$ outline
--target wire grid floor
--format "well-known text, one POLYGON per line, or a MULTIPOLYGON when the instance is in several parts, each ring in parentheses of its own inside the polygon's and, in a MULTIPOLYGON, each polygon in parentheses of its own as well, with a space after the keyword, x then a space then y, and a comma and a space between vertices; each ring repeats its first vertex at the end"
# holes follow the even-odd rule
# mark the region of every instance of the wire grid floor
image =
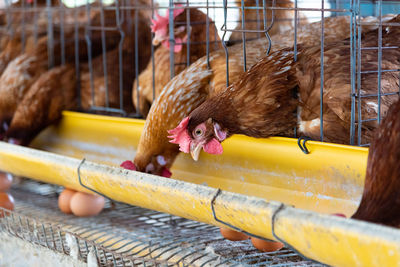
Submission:
POLYGON ((252 246, 250 240, 234 242, 222 238, 217 227, 167 214, 119 203, 107 202, 105 208, 100 215, 95 217, 85 218, 64 214, 59 211, 57 197, 62 188, 56 186, 34 182, 30 180, 23 180, 20 184, 13 186, 10 192, 15 199, 15 210, 0 220, 0 230, 22 239, 74 257, 84 261, 95 260, 99 266, 325 266, 305 260, 293 251, 285 248, 279 251, 267 253, 261 253, 252 246))

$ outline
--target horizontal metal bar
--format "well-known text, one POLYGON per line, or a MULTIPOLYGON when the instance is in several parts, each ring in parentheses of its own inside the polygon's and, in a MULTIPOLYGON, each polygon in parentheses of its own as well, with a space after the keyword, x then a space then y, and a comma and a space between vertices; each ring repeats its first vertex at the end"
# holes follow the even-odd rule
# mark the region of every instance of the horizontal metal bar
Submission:
MULTIPOLYGON (((352 95, 355 97, 365 98, 369 98, 374 97, 374 98, 378 97, 378 94, 363 94, 359 95, 356 93, 352 95)), ((398 92, 390 92, 388 93, 381 93, 380 96, 384 96, 397 95, 400 93, 398 92)))
POLYGON ((361 123, 375 121, 379 120, 376 118, 371 118, 369 119, 364 119, 357 122, 357 123, 361 123))
POLYGON ((400 48, 399 46, 384 46, 380 48, 378 47, 362 47, 359 49, 364 50, 376 50, 380 49, 384 50, 391 49, 396 49, 400 48))
MULTIPOLYGON (((282 205, 274 201, 268 202, 262 199, 228 192, 221 192, 214 206, 219 218, 242 229, 269 239, 277 238, 306 256, 330 265, 353 266, 361 263, 365 266, 372 266, 370 262, 382 266, 394 266, 393 263, 400 261, 400 231, 395 229, 347 219, 319 214, 282 205), (375 260, 371 261, 368 255, 373 255, 375 260), (374 253, 379 248, 380 253, 374 253)), ((97 190, 115 200, 164 212, 220 226, 213 218, 211 210, 211 201, 217 191, 213 188, 155 176, 147 174, 110 167, 104 165, 86 161, 81 168, 81 177, 86 185, 97 190)), ((76 177, 76 171, 81 160, 0 142, 0 169, 19 175, 33 178, 45 182, 55 183, 75 189, 86 191, 79 184, 76 177)), ((109 240, 107 234, 100 238, 96 235, 96 241, 109 240)))
POLYGON ((377 22, 361 22, 358 24, 356 25, 367 26, 375 26, 379 25, 386 26, 400 26, 400 23, 396 23, 384 22, 381 23, 377 22))
MULTIPOLYGON (((376 73, 380 72, 377 70, 369 70, 367 71, 360 71, 361 74, 365 74, 376 73)), ((392 70, 381 70, 380 73, 395 72, 399 72, 400 70, 400 69, 394 69, 392 70)))
POLYGON ((118 31, 119 29, 118 27, 100 26, 87 26, 88 31, 89 30, 104 31, 118 31))

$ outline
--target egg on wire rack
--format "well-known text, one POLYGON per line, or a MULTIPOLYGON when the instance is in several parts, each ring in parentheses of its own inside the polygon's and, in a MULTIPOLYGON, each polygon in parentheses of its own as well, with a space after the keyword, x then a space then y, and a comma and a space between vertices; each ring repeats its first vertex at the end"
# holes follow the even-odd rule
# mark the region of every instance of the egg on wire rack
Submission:
POLYGON ((263 252, 271 252, 279 250, 284 247, 284 244, 280 242, 272 241, 268 241, 253 237, 251 237, 251 241, 254 247, 263 252))
POLYGON ((4 192, 8 191, 12 184, 13 179, 11 174, 2 172, 0 172, 0 192, 4 192))
MULTIPOLYGON (((9 210, 13 210, 14 208, 14 199, 10 194, 2 192, 0 192, 0 207, 9 210)), ((0 218, 4 217, 4 213, 6 215, 8 215, 6 211, 5 213, 1 208, 0 211, 0 218)))
POLYGON ((236 231, 231 229, 220 227, 220 231, 222 236, 226 239, 233 241, 239 241, 248 239, 250 237, 245 234, 241 232, 236 231))
POLYGON ((98 215, 103 209, 104 208, 105 200, 102 196, 87 193, 81 192, 76 192, 72 197, 70 203, 70 207, 73 214, 80 217, 86 217, 98 215))
POLYGON ((58 203, 59 209, 63 212, 67 214, 71 214, 72 213, 70 205, 71 201, 71 199, 73 196, 77 191, 71 189, 65 188, 61 193, 58 198, 58 203))

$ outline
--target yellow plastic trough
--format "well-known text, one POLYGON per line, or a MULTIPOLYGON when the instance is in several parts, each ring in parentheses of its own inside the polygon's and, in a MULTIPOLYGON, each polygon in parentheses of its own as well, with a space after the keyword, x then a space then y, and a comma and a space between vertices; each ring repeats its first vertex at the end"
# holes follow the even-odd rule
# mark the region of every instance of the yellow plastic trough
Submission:
POLYGON ((362 191, 368 149, 363 148, 308 142, 310 155, 303 154, 297 146, 296 140, 287 138, 253 139, 241 136, 232 137, 224 143, 224 156, 201 155, 201 160, 195 164, 187 155, 180 155, 172 169, 174 180, 111 167, 106 165, 117 165, 124 160, 133 158, 143 125, 141 120, 125 119, 65 112, 59 125, 48 129, 35 140, 33 147, 41 150, 20 147, 0 142, 0 169, 15 174, 76 189, 83 190, 78 181, 77 169, 83 157, 87 159, 81 166, 80 172, 83 183, 115 200, 220 226, 213 216, 211 202, 220 187, 221 191, 215 202, 215 211, 218 218, 251 233, 271 239, 281 239, 305 256, 333 266, 400 266, 400 231, 394 229, 312 212, 328 213, 341 212, 349 216, 355 211, 362 191))

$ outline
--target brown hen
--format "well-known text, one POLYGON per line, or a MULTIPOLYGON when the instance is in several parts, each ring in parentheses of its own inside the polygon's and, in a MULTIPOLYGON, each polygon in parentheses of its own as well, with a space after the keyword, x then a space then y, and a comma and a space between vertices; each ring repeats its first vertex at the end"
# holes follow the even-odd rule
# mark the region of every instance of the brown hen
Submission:
MULTIPOLYGON (((41 75, 47 71, 49 67, 48 46, 48 37, 46 36, 39 40, 37 45, 34 48, 19 56, 10 62, 0 78, 0 126, 1 124, 0 133, 4 130, 3 128, 10 122, 19 103, 23 98, 27 91, 36 81, 41 75)), ((64 32, 65 44, 64 54, 66 63, 75 63, 76 52, 81 62, 87 62, 88 58, 88 47, 86 39, 86 28, 81 26, 78 30, 78 49, 80 50, 75 52, 75 31, 72 27, 64 32)), ((92 31, 90 34, 91 44, 90 49, 91 53, 94 58, 103 52, 102 45, 101 31, 92 31)), ((56 27, 54 29, 53 64, 56 66, 61 64, 61 54, 60 29, 56 27)), ((121 39, 120 32, 116 30, 114 31, 106 31, 106 50, 112 50, 118 45, 121 39)), ((104 10, 104 16, 105 26, 112 27, 116 27, 116 16, 114 10, 104 10)), ((134 35, 133 27, 129 22, 122 24, 122 29, 126 34, 125 39, 131 39, 134 35)), ((141 59, 142 62, 148 60, 150 39, 143 36, 143 48, 141 52, 143 56, 147 55, 147 59, 141 59)), ((147 18, 139 19, 141 32, 145 31, 149 31, 149 22, 147 18)), ((91 21, 91 25, 96 26, 101 25, 101 13, 97 11, 91 21)), ((127 83, 131 88, 133 78, 130 72, 124 76, 125 88, 127 83)), ((108 73, 113 76, 109 79, 115 87, 119 85, 113 77, 119 76, 117 71, 108 73)), ((123 59, 132 63, 124 69, 133 69, 132 64, 133 58, 131 57, 132 53, 128 54, 125 53, 126 59, 123 59)), ((115 70, 115 58, 118 58, 118 50, 108 61, 113 64, 111 69, 115 70)), ((95 66, 96 70, 103 66, 101 59, 94 59, 95 66)), ((130 99, 130 88, 125 98, 130 99)), ((102 74, 95 72, 96 79, 102 74)), ((133 49, 132 42, 131 45, 129 50, 133 49)))
MULTIPOLYGON (((205 55, 207 50, 206 39, 207 27, 206 23, 208 19, 209 43, 208 48, 210 52, 218 50, 222 47, 213 21, 202 12, 196 9, 188 9, 190 18, 190 34, 188 37, 187 20, 187 10, 183 9, 175 9, 176 15, 174 22, 176 43, 174 47, 174 60, 175 64, 174 71, 175 75, 179 74, 188 65, 205 55), (187 56, 189 52, 189 64, 187 56), (189 41, 191 45, 188 47, 189 41)), ((168 21, 168 17, 162 17, 158 16, 157 20, 153 21, 153 32, 155 32, 155 36, 153 40, 154 44, 162 43, 156 50, 154 54, 154 84, 155 96, 158 96, 163 87, 170 81, 170 55, 168 21)), ((133 83, 133 104, 139 109, 142 116, 146 117, 153 99, 153 65, 150 61, 145 70, 139 75, 138 80, 133 83), (139 82, 139 88, 136 87, 139 82)))
POLYGON ((75 69, 74 65, 66 65, 54 68, 41 75, 37 80, 29 89, 16 109, 8 130, 6 131, 5 136, 10 141, 23 145, 28 145, 31 140, 43 129, 59 120, 63 110, 77 109, 77 104, 76 97, 77 93, 76 86, 77 83, 75 69))
MULTIPOLYGON (((16 138, 23 137, 22 143, 26 144, 44 127, 54 122, 55 115, 51 118, 39 117, 45 121, 38 121, 37 125, 31 129, 16 125, 31 125, 37 114, 46 113, 46 106, 48 94, 58 94, 59 98, 67 102, 71 96, 75 96, 74 109, 77 102, 76 93, 59 92, 61 88, 55 86, 60 79, 57 71, 48 73, 47 54, 47 38, 43 38, 35 49, 20 56, 10 63, 6 70, 0 78, 0 81, 8 81, 0 85, 0 120, 4 128, 12 120, 12 124, 6 133, 7 138, 16 138), (29 109, 29 117, 24 111, 23 103, 27 103, 34 100, 38 109, 29 109), (46 86, 48 91, 34 89, 46 86), (32 100, 25 100, 26 97, 35 98, 32 100), (20 114, 15 113, 17 109, 20 114), (26 132, 21 135, 21 131, 26 132)), ((121 67, 122 80, 120 85, 119 55, 120 51, 117 46, 121 39, 119 31, 109 32, 106 37, 106 49, 111 50, 104 55, 98 55, 102 52, 101 41, 101 32, 93 32, 91 36, 93 56, 97 56, 92 61, 92 81, 88 64, 82 64, 80 81, 81 85, 82 107, 86 109, 94 105, 104 107, 111 107, 124 109, 128 112, 134 111, 130 101, 121 102, 120 93, 126 99, 131 99, 131 86, 135 77, 134 68, 135 64, 134 43, 135 43, 133 25, 127 24, 122 26, 126 36, 121 44, 121 54, 122 58, 121 67), (105 94, 107 80, 109 101, 107 104, 105 94), (107 76, 105 76, 103 62, 104 58, 106 60, 107 76), (92 102, 92 92, 94 97, 92 102)), ((139 61, 139 70, 143 69, 150 56, 149 46, 151 41, 148 33, 150 29, 148 19, 143 16, 138 19, 140 25, 138 35, 141 41, 139 61)), ((87 44, 82 33, 82 39, 79 39, 79 54, 82 62, 87 60, 87 44)), ((66 63, 72 62, 75 55, 73 46, 66 45, 66 63)), ((64 86, 64 90, 76 90, 76 79, 70 79, 69 84, 64 86)), ((111 15, 115 11, 112 11, 110 18, 107 22, 111 25, 115 24, 115 15, 111 15)), ((63 105, 51 114, 57 114, 59 119, 63 105)), ((56 42, 54 49, 57 56, 60 47, 56 42)), ((72 35, 69 42, 75 43, 72 35)), ((59 58, 55 56, 55 61, 58 65, 59 58)))
MULTIPOLYGON (((288 136, 294 136, 293 131, 296 127, 299 134, 309 136, 316 140, 320 140, 320 130, 323 125, 323 140, 336 143, 350 143, 351 108, 350 41, 346 40, 326 45, 324 51, 324 76, 323 119, 321 123, 320 110, 320 68, 321 50, 320 46, 308 47, 303 46, 298 49, 298 61, 294 63, 294 55, 290 48, 273 53, 256 64, 235 83, 208 99, 192 112, 186 120, 182 121, 180 126, 172 132, 173 142, 180 144, 180 150, 191 154, 196 161, 202 148, 207 152, 214 154, 222 154, 222 146, 219 144, 229 136, 235 134, 242 134, 253 137, 264 138, 275 135, 288 136)), ((363 59, 361 63, 361 69, 365 72, 361 81, 361 87, 364 95, 373 95, 377 90, 377 76, 374 72, 377 68, 378 54, 370 49, 363 52, 363 59)), ((400 51, 396 49, 386 49, 382 56, 382 68, 387 70, 398 69, 400 65, 400 51)), ((381 74, 382 83, 381 94, 394 93, 398 91, 399 83, 397 75, 392 72, 385 72, 381 74)), ((376 118, 378 114, 378 105, 376 97, 372 98, 363 97, 361 101, 361 111, 363 118, 376 118)), ((392 47, 399 42, 400 27, 387 27, 382 34, 382 44, 386 47, 392 47)), ((362 142, 371 142, 372 132, 378 127, 376 120, 362 125, 362 142)), ((377 47, 378 30, 365 33, 362 37, 364 47, 377 47)), ((382 97, 381 114, 384 116, 389 106, 397 99, 397 95, 387 95, 382 97)), ((390 24, 400 22, 400 16, 390 20, 390 24)))
MULTIPOLYGON (((150 168, 152 174, 160 174, 164 168, 170 168, 179 152, 179 148, 175 145, 170 143, 167 137, 167 131, 177 126, 179 122, 208 98, 226 88, 226 58, 223 50, 210 54, 210 68, 208 68, 206 58, 201 58, 169 82, 164 88, 153 104, 148 115, 135 157, 134 162, 140 172, 150 168), (164 160, 160 161, 161 156, 164 160)), ((344 39, 350 35, 349 17, 333 17, 325 19, 325 42, 335 41, 339 38, 344 39)), ((237 82, 244 71, 244 63, 241 44, 229 47, 229 83, 237 82)), ((316 22, 300 28, 298 32, 298 42, 310 45, 320 44, 320 39, 321 22, 316 22)), ((247 56, 246 60, 247 66, 253 65, 266 54, 264 50, 269 42, 262 38, 247 43, 247 56)), ((274 35, 272 47, 273 51, 293 45, 294 32, 291 30, 281 35, 274 35)))
POLYGON ((392 105, 388 111, 386 118, 384 118, 378 130, 376 131, 374 139, 369 149, 366 175, 363 195, 359 206, 352 218, 395 227, 400 227, 400 193, 399 189, 400 185, 400 166, 399 162, 400 158, 400 100, 398 102, 392 105))

